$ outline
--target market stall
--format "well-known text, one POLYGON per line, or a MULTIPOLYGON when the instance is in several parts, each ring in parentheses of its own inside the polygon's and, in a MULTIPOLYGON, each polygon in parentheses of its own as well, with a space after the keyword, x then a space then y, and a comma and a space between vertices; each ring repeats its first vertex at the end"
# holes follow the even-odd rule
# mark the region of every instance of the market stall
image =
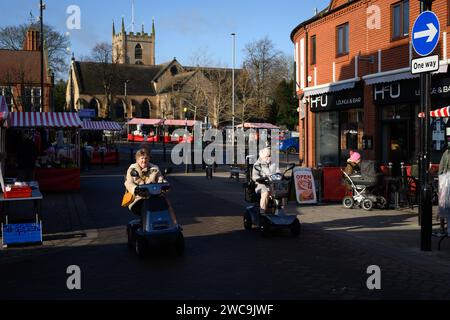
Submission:
POLYGON ((7 140, 9 136, 7 148, 8 164, 5 174, 11 177, 19 175, 32 176, 38 182, 41 191, 47 192, 52 191, 63 191, 78 190, 80 186, 80 138, 79 129, 83 124, 76 113, 38 112, 14 112, 9 115, 7 122, 7 140), (22 164, 24 160, 34 164, 34 168, 24 168, 22 164), (24 157, 31 157, 25 160, 24 157))
MULTIPOLYGON (((184 137, 178 135, 174 132, 176 129, 180 129, 191 128, 191 131, 193 131, 192 128, 199 122, 194 120, 174 120, 168 119, 163 122, 164 127, 168 129, 168 135, 164 134, 165 140, 166 143, 170 142, 171 143, 179 143, 184 142, 184 137)), ((190 135, 187 139, 188 142, 191 143, 193 142, 193 135, 190 135)), ((164 128, 164 132, 166 131, 164 128)))
POLYGON ((159 142, 159 129, 163 122, 163 119, 147 119, 135 118, 127 122, 128 138, 128 142, 159 142))
MULTIPOLYGON (((119 132, 123 129, 119 123, 111 121, 99 121, 83 120, 81 131, 81 139, 84 141, 93 139, 92 136, 84 136, 92 134, 96 135, 96 140, 94 143, 91 164, 119 164, 119 152, 117 147, 115 144, 115 132, 119 132)), ((90 142, 92 145, 92 141, 88 141, 90 142)))

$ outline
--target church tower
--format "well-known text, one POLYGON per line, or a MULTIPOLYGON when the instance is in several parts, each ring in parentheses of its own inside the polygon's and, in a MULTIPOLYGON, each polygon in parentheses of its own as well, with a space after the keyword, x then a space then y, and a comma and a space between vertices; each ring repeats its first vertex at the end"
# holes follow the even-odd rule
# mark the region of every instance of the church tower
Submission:
POLYGON ((155 31, 154 20, 152 23, 152 34, 145 33, 144 26, 142 24, 142 31, 137 33, 131 32, 127 33, 125 29, 124 19, 122 19, 121 33, 115 33, 115 26, 113 21, 112 41, 113 55, 113 61, 116 61, 121 64, 155 65, 155 31))

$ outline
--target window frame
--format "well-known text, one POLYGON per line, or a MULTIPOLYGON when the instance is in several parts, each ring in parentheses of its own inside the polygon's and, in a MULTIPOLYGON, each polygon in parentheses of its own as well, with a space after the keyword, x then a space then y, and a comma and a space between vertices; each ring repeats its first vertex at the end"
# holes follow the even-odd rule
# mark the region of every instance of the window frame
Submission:
POLYGON ((348 55, 350 50, 349 49, 350 44, 349 37, 349 22, 346 22, 336 27, 336 57, 339 57, 348 55), (341 42, 339 36, 341 28, 343 31, 343 36, 342 43, 341 42), (343 51, 341 52, 339 51, 341 43, 343 51), (345 47, 346 44, 346 49, 345 47))
POLYGON ((401 0, 391 5, 391 41, 395 41, 410 37, 409 36, 410 34, 409 28, 410 30, 410 1, 408 0, 401 0), (395 16, 394 11, 398 6, 399 8, 399 20, 400 18, 399 25, 399 35, 394 34, 395 26, 395 16), (408 4, 408 27, 405 33, 405 5, 406 1, 408 4))
POLYGON ((143 58, 143 51, 142 44, 141 46, 139 42, 137 45, 136 43, 134 55, 135 56, 135 60, 142 60, 143 58), (140 50, 139 52, 140 56, 138 56, 138 50, 140 50))
POLYGON ((318 36, 315 35, 311 36, 310 41, 311 50, 310 63, 312 65, 316 65, 317 61, 317 37, 318 36))

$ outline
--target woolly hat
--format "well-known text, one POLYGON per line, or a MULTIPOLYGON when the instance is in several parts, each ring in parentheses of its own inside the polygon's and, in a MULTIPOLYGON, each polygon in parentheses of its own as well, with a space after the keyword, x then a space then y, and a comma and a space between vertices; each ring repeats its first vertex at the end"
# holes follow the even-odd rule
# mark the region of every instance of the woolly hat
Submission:
POLYGON ((360 161, 361 159, 361 155, 357 152, 352 152, 351 151, 349 160, 356 163, 360 161))

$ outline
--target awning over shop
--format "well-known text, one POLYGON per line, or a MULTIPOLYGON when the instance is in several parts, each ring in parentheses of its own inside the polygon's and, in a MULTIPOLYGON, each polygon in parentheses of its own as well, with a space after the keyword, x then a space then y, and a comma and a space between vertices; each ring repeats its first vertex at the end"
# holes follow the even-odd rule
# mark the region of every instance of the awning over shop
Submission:
POLYGON ((0 96, 0 121, 7 119, 9 113, 5 98, 2 96, 0 96))
POLYGON ((7 122, 9 127, 16 128, 79 128, 82 126, 82 122, 76 113, 62 112, 10 112, 7 122))
MULTIPOLYGON (((269 123, 246 123, 245 122, 244 127, 246 129, 279 129, 279 127, 269 123)), ((242 128, 243 126, 242 124, 241 124, 236 127, 238 128, 242 128)))
POLYGON ((355 79, 346 80, 338 82, 325 84, 307 88, 303 89, 305 98, 306 97, 325 94, 326 93, 334 92, 349 89, 353 89, 355 86, 356 82, 358 82, 360 78, 353 78, 355 79))
POLYGON ((122 129, 121 125, 119 123, 111 121, 97 121, 83 120, 82 126, 81 130, 86 131, 104 131, 102 130, 111 131, 121 131, 122 129))
POLYGON ((142 125, 157 126, 161 125, 163 121, 162 119, 146 119, 138 118, 134 118, 127 123, 129 125, 142 125))

